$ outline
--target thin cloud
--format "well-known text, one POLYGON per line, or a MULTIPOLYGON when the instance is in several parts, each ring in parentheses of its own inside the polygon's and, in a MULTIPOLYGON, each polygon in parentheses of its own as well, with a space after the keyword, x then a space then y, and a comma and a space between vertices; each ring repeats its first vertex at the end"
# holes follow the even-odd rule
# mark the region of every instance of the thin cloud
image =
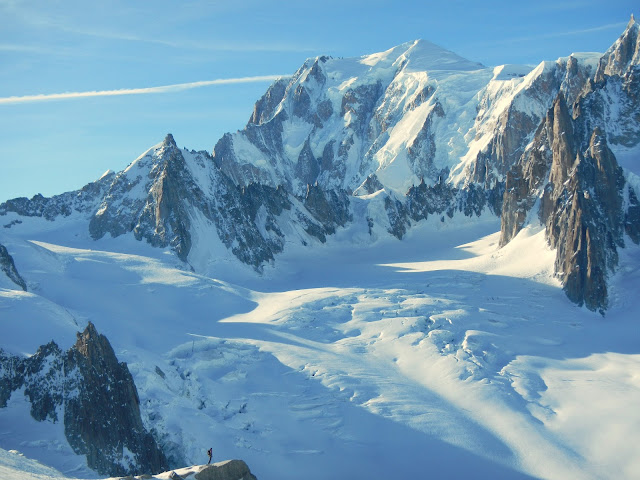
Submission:
POLYGON ((67 32, 79 35, 87 36, 109 40, 114 40, 162 46, 179 49, 209 51, 212 52, 315 52, 320 50, 319 48, 302 44, 280 43, 250 42, 232 42, 215 40, 203 41, 172 40, 164 38, 152 38, 104 30, 89 30, 77 28, 63 27, 58 27, 67 32))
POLYGON ((211 80, 152 87, 80 92, 73 92, 19 96, 6 97, 0 98, 0 105, 26 103, 31 103, 45 101, 65 100, 95 97, 101 97, 131 95, 157 94, 178 92, 191 89, 217 85, 250 83, 274 81, 285 76, 283 75, 268 75, 266 76, 257 76, 211 80))
POLYGON ((253 42, 223 41, 216 39, 197 41, 192 41, 181 39, 173 39, 154 37, 147 37, 100 28, 89 29, 67 24, 61 20, 47 17, 36 17, 23 19, 33 25, 47 27, 71 34, 101 39, 152 45, 157 45, 177 49, 198 50, 216 52, 315 52, 320 50, 316 47, 295 43, 281 42, 277 43, 253 42))
POLYGON ((72 56, 76 57, 81 56, 86 56, 86 54, 76 52, 69 48, 61 47, 56 47, 37 45, 14 44, 8 43, 0 43, 0 52, 10 54, 32 55, 61 56, 72 56))
POLYGON ((511 38, 506 39, 494 42, 484 42, 478 45, 483 46, 496 46, 513 43, 514 42, 526 42, 544 39, 556 38, 593 33, 613 29, 623 29, 627 24, 627 22, 617 22, 619 23, 608 24, 589 28, 543 34, 511 38))
POLYGON ((537 2, 525 7, 525 11, 529 11, 530 13, 551 12, 567 10, 582 10, 593 7, 599 0, 575 0, 571 1, 552 1, 548 3, 543 3, 537 2))
POLYGON ((12 44, 0 44, 0 51, 5 52, 28 53, 34 53, 43 54, 51 52, 49 49, 45 49, 35 46, 24 45, 12 44))
POLYGON ((564 32, 560 32, 552 33, 541 35, 537 37, 531 37, 534 38, 553 38, 560 37, 577 35, 607 30, 624 28, 627 24, 627 22, 617 22, 619 23, 608 24, 596 27, 575 30, 564 32))
MULTIPOLYGON (((96 25, 91 28, 75 25, 62 15, 54 15, 32 9, 23 8, 19 3, 12 0, 0 0, 0 9, 7 10, 23 24, 36 27, 56 30, 70 34, 100 39, 160 46, 185 50, 196 50, 212 52, 309 52, 319 52, 321 48, 302 44, 298 42, 276 42, 254 41, 232 41, 213 38, 193 41, 182 38, 160 37, 148 37, 101 27, 96 25)), ((9 51, 22 51, 30 53, 50 53, 43 48, 14 46, 9 51)), ((48 50, 55 54, 58 47, 48 50)))

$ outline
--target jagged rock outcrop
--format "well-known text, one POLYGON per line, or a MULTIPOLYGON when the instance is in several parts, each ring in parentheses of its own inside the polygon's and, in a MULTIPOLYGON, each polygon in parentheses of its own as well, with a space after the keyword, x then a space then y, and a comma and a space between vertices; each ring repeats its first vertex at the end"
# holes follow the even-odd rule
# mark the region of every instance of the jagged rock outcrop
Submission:
POLYGON ((89 232, 94 239, 99 239, 108 233, 115 237, 132 231, 138 240, 145 239, 152 245, 159 247, 171 246, 178 256, 184 261, 189 253, 191 240, 189 232, 190 222, 187 207, 182 200, 201 193, 190 180, 182 154, 176 145, 173 136, 169 133, 158 150, 157 160, 149 153, 115 177, 96 212, 91 218, 89 225, 89 232))
MULTIPOLYGON (((562 177, 567 177, 576 155, 576 148, 572 120, 564 96, 559 94, 544 121, 538 129, 533 143, 521 160, 508 172, 503 200, 500 245, 504 246, 516 236, 526 222, 529 213, 541 191, 547 176, 551 176, 550 181, 557 181, 562 177)), ((543 212, 545 219, 551 212, 543 212)))
POLYGON ((508 173, 504 195, 500 244, 507 244, 528 221, 535 221, 534 212, 545 227, 550 246, 556 250, 555 269, 569 298, 578 304, 603 313, 608 306, 607 278, 618 265, 618 249, 625 246, 625 232, 635 244, 640 240, 637 192, 627 179, 612 150, 611 145, 635 148, 640 144, 640 117, 638 113, 640 86, 638 78, 638 25, 632 20, 624 34, 601 59, 593 79, 588 81, 573 105, 569 104, 561 91, 538 129, 528 149, 508 173), (538 204, 538 212, 532 211, 538 204))
POLYGON ((171 246, 179 258, 185 261, 190 250, 191 246, 189 213, 185 204, 182 200, 193 194, 199 194, 197 187, 194 182, 187 178, 185 161, 175 143, 173 136, 169 134, 165 139, 166 153, 162 162, 155 165, 148 174, 153 180, 148 199, 138 217, 138 222, 133 230, 134 236, 139 240, 143 238, 153 245, 162 247, 171 246))
POLYGON ((569 298, 579 304, 583 303, 592 310, 604 311, 609 306, 606 281, 608 273, 613 271, 619 261, 617 249, 624 246, 623 233, 622 190, 625 184, 622 172, 601 131, 595 129, 585 153, 578 153, 572 165, 574 171, 551 180, 542 199, 543 205, 540 218, 547 226, 547 237, 551 246, 557 249, 555 268, 562 281, 569 298), (549 203, 556 208, 548 208, 549 203))
POLYGON ((141 420, 137 390, 126 364, 118 361, 108 340, 90 323, 84 331, 78 334, 77 343, 65 353, 53 342, 40 347, 34 355, 25 358, 12 355, 0 350, 0 408, 6 407, 8 399, 22 389, 31 404, 31 415, 36 421, 64 422, 65 435, 69 444, 77 454, 86 456, 88 466, 100 474, 112 476, 166 471, 169 467, 166 459, 153 437, 145 428, 141 420))
POLYGON ((0 270, 14 283, 19 286, 22 290, 27 291, 27 287, 26 283, 17 270, 12 256, 9 253, 4 245, 0 244, 0 270))
POLYGON ((290 212, 290 217, 301 224, 308 234, 324 242, 327 234, 334 233, 336 227, 345 225, 349 217, 348 200, 343 192, 328 192, 312 187, 306 195, 298 200, 289 193, 285 187, 252 182, 246 185, 237 185, 231 177, 220 170, 206 152, 189 152, 179 149, 170 133, 161 145, 149 151, 116 177, 89 224, 89 229, 93 238, 98 239, 108 233, 115 237, 132 231, 138 240, 145 240, 155 246, 172 248, 180 259, 187 262, 193 246, 194 220, 202 227, 202 218, 208 223, 226 247, 241 261, 259 271, 284 249, 285 239, 278 218, 285 212, 290 212))
POLYGON ((508 176, 504 200, 500 244, 504 245, 514 237, 528 220, 529 214, 534 205, 539 202, 538 218, 546 226, 547 238, 552 248, 556 249, 555 269, 570 300, 594 310, 604 311, 608 304, 606 277, 617 265, 617 248, 624 246, 623 236, 625 215, 622 209, 624 181, 623 173, 609 147, 602 131, 597 127, 588 139, 582 138, 575 120, 571 117, 564 96, 560 94, 539 130, 531 147, 520 163, 514 167, 508 176))
POLYGON ((431 215, 437 215, 446 214, 450 219, 457 211, 468 217, 481 215, 486 205, 491 201, 492 191, 478 188, 473 184, 469 184, 466 188, 459 189, 441 180, 435 184, 427 186, 424 181, 418 185, 410 188, 406 196, 410 218, 416 222, 427 218, 431 215))
POLYGON ((597 126, 606 134, 608 143, 613 146, 618 146, 622 149, 632 149, 640 143, 640 112, 637 105, 640 100, 640 25, 632 19, 623 34, 601 58, 596 73, 586 86, 582 95, 574 105, 574 117, 581 117, 586 132, 592 132, 597 126))
MULTIPOLYGON (((313 232, 309 231, 307 232, 318 238, 323 242, 325 241, 325 235, 330 235, 335 233, 335 228, 345 226, 347 222, 351 221, 351 214, 349 208, 349 199, 347 193, 343 191, 325 191, 316 184, 308 186, 304 202, 304 206, 319 223, 320 230, 316 228, 313 232)), ((310 228, 313 225, 309 222, 307 222, 310 228)))
POLYGON ((277 217, 285 211, 292 209, 292 203, 287 193, 281 188, 274 188, 255 183, 242 188, 230 183, 221 197, 215 197, 214 204, 206 212, 217 226, 218 234, 225 245, 240 261, 260 270, 264 264, 274 259, 275 255, 283 250, 285 238, 278 224, 277 217))
POLYGON ((608 76, 622 76, 626 75, 640 63, 640 45, 639 26, 632 14, 629 22, 624 32, 608 50, 602 57, 599 63, 598 71, 595 76, 596 83, 602 81, 608 76))

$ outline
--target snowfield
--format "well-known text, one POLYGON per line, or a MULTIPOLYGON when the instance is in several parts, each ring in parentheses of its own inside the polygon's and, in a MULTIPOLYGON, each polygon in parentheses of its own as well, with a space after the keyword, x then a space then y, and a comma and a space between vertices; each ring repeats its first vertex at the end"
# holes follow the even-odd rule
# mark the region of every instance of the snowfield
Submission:
MULTIPOLYGON (((0 232, 0 242, 7 246, 29 287, 29 294, 0 287, 0 345, 6 350, 29 355, 51 338, 67 349, 90 320, 109 338, 120 360, 127 362, 138 387, 144 422, 158 433, 166 451, 186 466, 206 463, 206 449, 213 447, 214 461, 243 458, 259 480, 306 478, 479 478, 614 479, 639 477, 640 409, 640 331, 637 326, 639 272, 636 268, 622 268, 611 281, 612 307, 605 317, 571 304, 552 275, 554 254, 546 245, 544 231, 526 227, 508 246, 498 250, 499 220, 487 218, 446 223, 432 219, 411 230, 402 242, 384 234, 366 248, 356 226, 340 231, 312 254, 292 244, 262 276, 216 262, 206 276, 190 272, 172 254, 123 237, 94 242, 68 222, 60 230, 40 219, 26 219, 19 229, 0 232)), ((61 424, 37 423, 30 416, 25 397, 17 391, 0 414, 0 477, 22 479, 95 478, 84 460, 66 445, 61 424)), ((632 246, 622 252, 621 265, 639 265, 640 249, 632 246)))

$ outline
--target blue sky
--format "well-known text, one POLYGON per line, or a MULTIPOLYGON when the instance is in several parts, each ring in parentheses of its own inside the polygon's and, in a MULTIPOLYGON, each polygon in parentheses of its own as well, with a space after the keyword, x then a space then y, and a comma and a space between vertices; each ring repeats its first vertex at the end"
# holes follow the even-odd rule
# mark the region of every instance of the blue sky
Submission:
POLYGON ((565 0, 526 2, 495 0, 399 1, 357 0, 144 1, 126 0, 100 2, 45 0, 0 0, 0 200, 39 193, 48 196, 80 188, 109 169, 119 171, 171 131, 180 147, 210 151, 223 133, 243 128, 251 113, 254 103, 268 87, 271 76, 292 74, 307 58, 324 54, 347 57, 382 51, 401 43, 422 37, 468 58, 489 65, 508 63, 534 64, 580 51, 605 51, 623 31, 637 1, 565 0), (127 95, 93 96, 40 100, 8 98, 83 92, 103 92, 124 89, 139 89, 127 95), (196 87, 155 88, 224 79, 233 80, 196 87))

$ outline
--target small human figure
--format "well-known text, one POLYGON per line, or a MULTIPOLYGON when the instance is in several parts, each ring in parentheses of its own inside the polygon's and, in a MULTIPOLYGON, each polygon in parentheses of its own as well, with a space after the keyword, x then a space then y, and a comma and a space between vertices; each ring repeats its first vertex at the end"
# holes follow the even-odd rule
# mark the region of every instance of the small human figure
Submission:
POLYGON ((208 463, 209 464, 211 463, 212 457, 212 448, 211 448, 209 449, 208 449, 207 453, 209 458, 208 463))

